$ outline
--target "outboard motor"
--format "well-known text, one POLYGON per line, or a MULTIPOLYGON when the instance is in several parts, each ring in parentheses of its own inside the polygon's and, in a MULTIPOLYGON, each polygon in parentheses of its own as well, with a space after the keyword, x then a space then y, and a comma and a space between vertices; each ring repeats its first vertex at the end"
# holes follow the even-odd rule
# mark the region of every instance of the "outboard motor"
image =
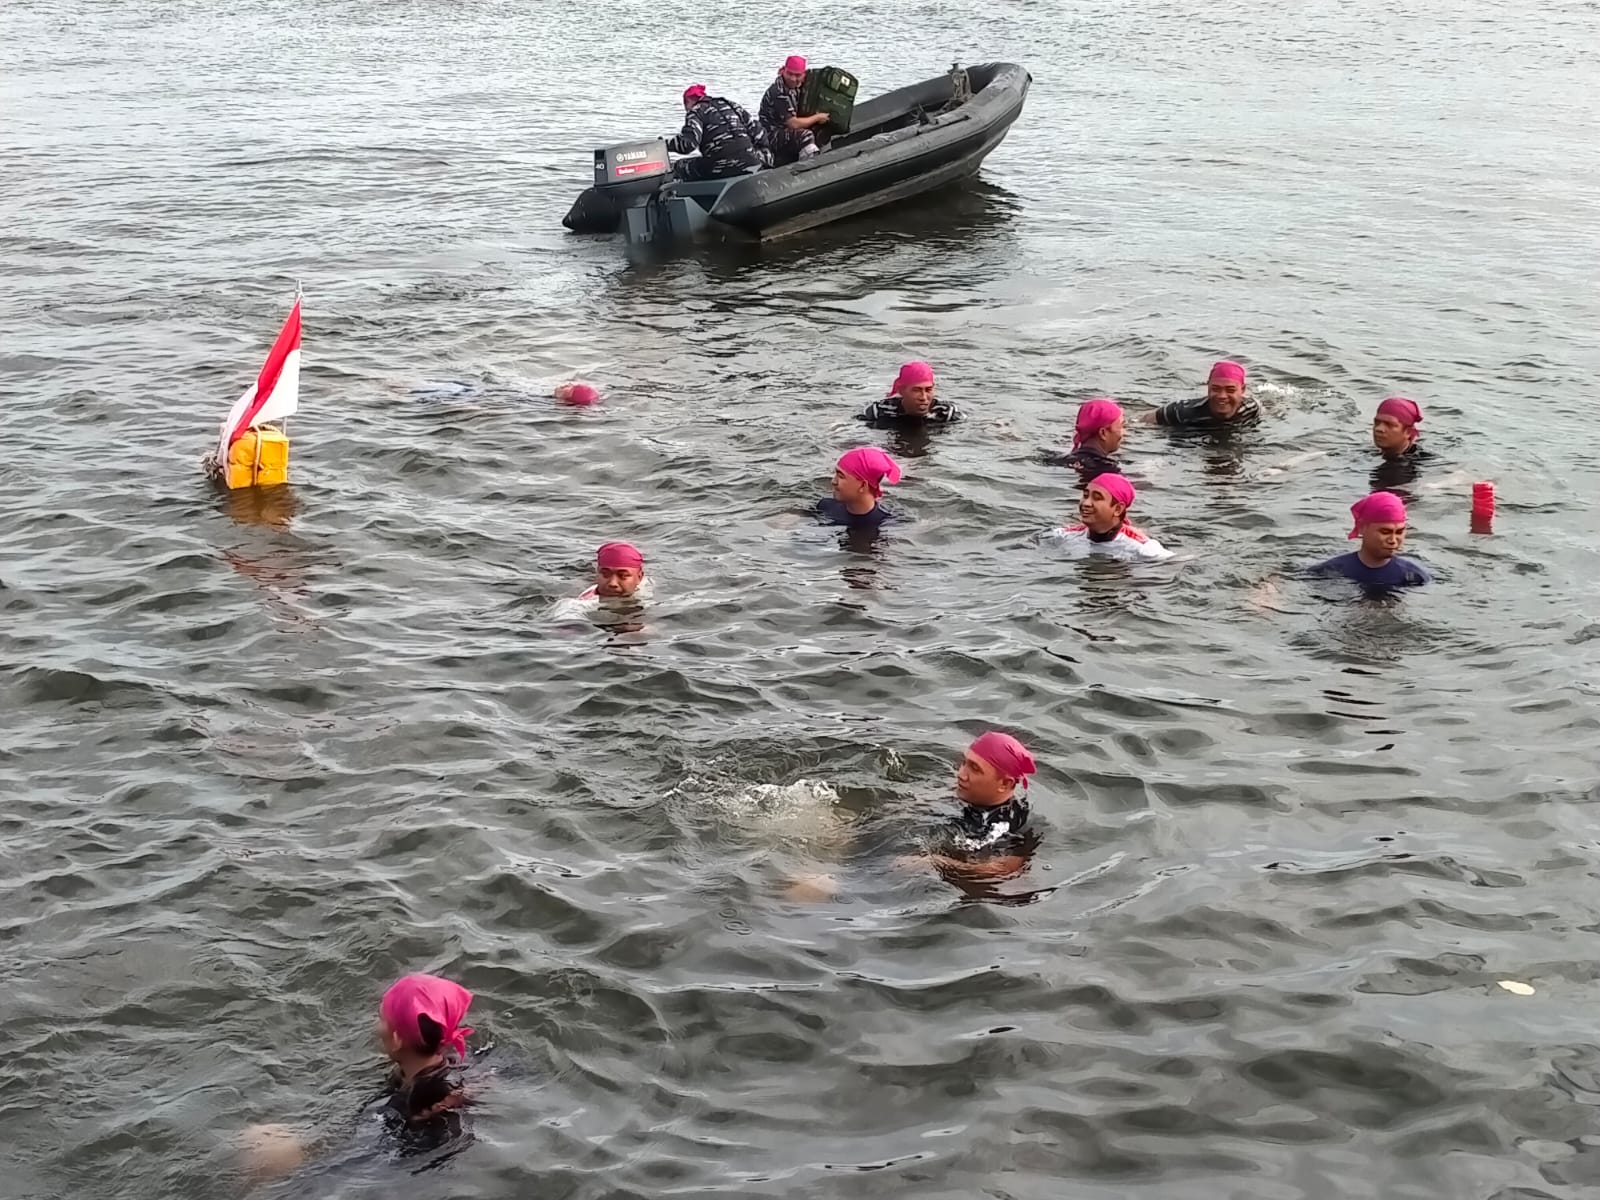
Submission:
POLYGON ((671 180, 671 165, 666 143, 662 138, 603 147, 594 151, 594 184, 581 194, 562 222, 568 229, 580 233, 614 233, 622 225, 624 209, 646 203, 659 187, 671 180))
POLYGON ((621 206, 632 197, 651 194, 672 172, 666 141, 660 138, 600 148, 594 151, 594 186, 604 191, 621 206))
POLYGON ((708 228, 709 214, 723 191, 735 182, 734 177, 692 182, 675 180, 665 139, 651 139, 606 147, 594 150, 594 184, 583 192, 562 222, 568 229, 581 233, 624 233, 630 245, 692 240, 708 228))

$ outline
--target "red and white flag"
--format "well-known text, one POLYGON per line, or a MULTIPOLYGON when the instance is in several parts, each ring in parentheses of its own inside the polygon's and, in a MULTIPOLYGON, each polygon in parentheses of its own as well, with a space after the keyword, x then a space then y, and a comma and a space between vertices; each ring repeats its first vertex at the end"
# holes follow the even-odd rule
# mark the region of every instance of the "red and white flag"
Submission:
POLYGON ((301 338, 301 302, 299 296, 272 346, 257 378, 234 404, 221 425, 217 450, 217 462, 226 463, 230 445, 252 427, 285 418, 297 411, 301 338))

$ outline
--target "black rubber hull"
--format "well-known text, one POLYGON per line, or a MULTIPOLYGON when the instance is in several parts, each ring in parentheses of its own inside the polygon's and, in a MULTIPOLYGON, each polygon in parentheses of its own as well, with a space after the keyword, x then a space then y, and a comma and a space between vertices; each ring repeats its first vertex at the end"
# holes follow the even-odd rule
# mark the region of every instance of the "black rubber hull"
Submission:
MULTIPOLYGON (((951 112, 934 113, 952 95, 949 76, 941 76, 856 104, 852 133, 814 159, 736 179, 726 186, 709 211, 714 222, 765 240, 804 230, 930 191, 975 173, 986 156, 1001 142, 1021 112, 1032 77, 1017 64, 995 63, 968 68, 974 97, 951 112)), ((622 211, 591 187, 580 196, 563 223, 575 232, 615 232, 622 211)))

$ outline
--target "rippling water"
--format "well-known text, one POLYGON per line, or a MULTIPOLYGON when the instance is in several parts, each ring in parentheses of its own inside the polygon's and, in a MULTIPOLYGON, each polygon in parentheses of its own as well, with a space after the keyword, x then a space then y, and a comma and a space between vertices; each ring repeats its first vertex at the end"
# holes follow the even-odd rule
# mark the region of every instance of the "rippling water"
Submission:
POLYGON ((0 947, 7 1196, 209 1196, 238 1191, 227 1139, 252 1120, 317 1129, 324 1156, 284 1194, 602 1197, 1581 1197, 1600 1185, 1593 985, 1597 694, 1595 330, 1600 327, 1594 4, 907 3, 740 4, 720 30, 703 7, 618 1, 569 17, 556 4, 8 3, 0 8, 0 713, 0 947), (853 66, 873 91, 983 58, 1024 62, 1036 79, 1024 116, 969 190, 768 249, 694 254, 647 267, 559 228, 595 145, 672 127, 680 87, 699 77, 753 103, 781 53, 853 66), (1107 391, 1137 406, 1189 394, 1218 354, 1249 360, 1269 419, 1231 446, 1184 445, 1140 429, 1130 443, 1142 523, 1186 559, 1143 574, 1043 559, 1028 536, 1069 513, 1073 489, 1037 452, 1064 442, 1077 398, 1107 391), (355 1111, 378 1075, 368 1028, 380 988, 409 968, 461 977, 502 1071, 468 1152, 421 1176, 349 1147, 355 1111), (985 901, 842 854, 845 838, 938 811, 964 740, 991 721, 1019 730, 1043 760, 1034 802, 1049 834, 1029 876, 985 901), (1417 397, 1442 460, 1413 491, 1414 550, 1442 579, 1396 606, 1359 606, 1286 585, 1276 614, 1249 604, 1263 577, 1342 547, 1345 508, 1367 484, 1366 419, 1391 390, 1417 397), (291 491, 217 499, 195 469, 217 417, 254 371, 298 280, 306 287, 306 364, 291 491), (869 551, 792 518, 860 439, 905 457, 904 524, 869 551), (643 632, 617 637, 548 619, 608 537, 645 545, 666 598, 643 632), (862 432, 848 417, 909 358, 925 355, 975 420, 921 444, 862 432), (838 904, 804 908, 780 898, 786 871, 832 864, 847 889, 838 904), (562 413, 543 397, 577 373, 607 385, 604 408, 562 413), (1496 535, 1469 535, 1465 480, 1498 481, 1496 535))

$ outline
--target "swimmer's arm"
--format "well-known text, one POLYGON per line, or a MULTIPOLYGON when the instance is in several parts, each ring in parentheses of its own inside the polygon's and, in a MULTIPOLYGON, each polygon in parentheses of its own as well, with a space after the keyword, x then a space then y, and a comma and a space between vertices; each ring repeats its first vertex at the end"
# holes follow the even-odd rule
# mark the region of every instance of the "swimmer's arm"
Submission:
POLYGON ((941 854, 906 855, 895 860, 895 865, 903 869, 926 865, 932 866, 941 873, 969 879, 1002 879, 1021 874, 1028 864, 1027 856, 1016 854, 991 856, 976 860, 941 854))
POLYGON ((1139 423, 1146 425, 1157 425, 1160 423, 1159 416, 1159 410, 1150 410, 1140 415, 1139 419, 1139 423))
POLYGON ((1316 459, 1326 457, 1329 452, 1325 450, 1315 450, 1293 455, 1263 472, 1267 475, 1281 474, 1291 468, 1316 459))
POLYGON ((944 856, 934 856, 935 864, 941 871, 966 878, 989 879, 1006 879, 1021 874, 1028 865, 1028 857, 1020 854, 990 856, 980 860, 957 859, 944 856))
POLYGON ((449 1111, 463 1107, 469 1102, 464 1088, 456 1088, 436 1103, 421 1111, 412 1114, 407 1118, 410 1125, 421 1125, 449 1111))

